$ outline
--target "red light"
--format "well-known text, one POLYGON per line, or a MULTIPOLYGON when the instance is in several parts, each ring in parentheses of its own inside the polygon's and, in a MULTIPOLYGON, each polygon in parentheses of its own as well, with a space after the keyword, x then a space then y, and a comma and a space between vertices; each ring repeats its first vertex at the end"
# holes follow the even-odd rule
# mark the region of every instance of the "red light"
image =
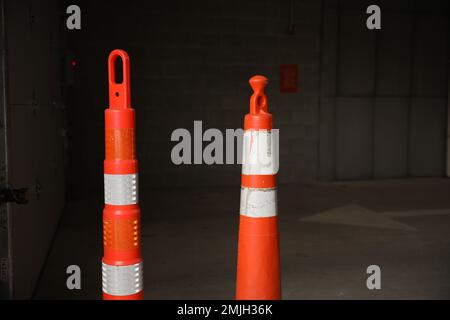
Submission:
POLYGON ((76 60, 72 60, 71 63, 71 64, 74 68, 77 64, 77 61, 76 60))

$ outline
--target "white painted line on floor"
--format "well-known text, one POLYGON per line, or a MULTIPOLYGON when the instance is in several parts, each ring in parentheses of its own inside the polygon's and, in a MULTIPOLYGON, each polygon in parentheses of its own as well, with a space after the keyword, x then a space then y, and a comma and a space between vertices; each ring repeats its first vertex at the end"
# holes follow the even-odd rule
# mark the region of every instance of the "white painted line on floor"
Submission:
POLYGON ((406 231, 416 231, 417 229, 408 225, 394 220, 390 217, 368 209, 357 204, 352 204, 345 206, 336 208, 322 212, 300 219, 302 221, 321 223, 336 224, 352 226, 367 227, 373 227, 389 229, 396 229, 406 231))

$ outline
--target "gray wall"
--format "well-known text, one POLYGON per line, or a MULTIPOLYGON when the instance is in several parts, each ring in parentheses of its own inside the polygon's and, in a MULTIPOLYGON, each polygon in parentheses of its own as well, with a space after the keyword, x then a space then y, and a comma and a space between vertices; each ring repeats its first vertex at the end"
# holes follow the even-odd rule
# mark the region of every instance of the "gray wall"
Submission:
POLYGON ((361 179, 443 175, 445 171, 446 100, 448 79, 448 5, 446 1, 379 1, 295 0, 293 15, 297 33, 288 36, 290 0, 239 1, 235 0, 191 1, 176 0, 168 2, 114 1, 106 7, 91 1, 79 1, 83 15, 82 30, 69 34, 78 62, 69 110, 71 141, 69 195, 77 196, 94 189, 101 195, 103 148, 103 111, 107 104, 107 56, 113 48, 122 48, 128 51, 132 60, 132 101, 137 113, 137 142, 142 187, 239 185, 240 167, 222 165, 176 166, 171 163, 170 152, 175 143, 170 142, 171 132, 177 128, 188 128, 192 133, 194 120, 203 120, 204 129, 213 127, 222 129, 242 127, 244 114, 248 112, 250 91, 247 78, 255 74, 264 74, 270 78, 268 96, 276 127, 281 128, 280 147, 281 166, 279 176, 281 183, 311 180, 361 179), (294 63, 299 64, 299 92, 288 94, 279 92, 279 64, 294 63), (378 2, 382 8, 382 31, 368 31, 365 27, 367 5, 378 2))
POLYGON ((376 179, 433 176, 443 176, 445 172, 448 80, 449 30, 448 15, 448 1, 376 1, 382 9, 382 30, 369 31, 365 25, 367 1, 326 1, 324 20, 324 49, 322 75, 323 83, 321 93, 320 178, 326 180, 376 179))
POLYGON ((125 49, 131 55, 132 89, 132 103, 137 113, 137 144, 140 163, 140 187, 218 185, 240 185, 240 165, 176 166, 171 163, 170 154, 173 144, 169 138, 175 128, 188 128, 192 133, 194 120, 202 120, 204 128, 242 128, 244 115, 249 111, 250 88, 247 80, 254 74, 264 74, 271 80, 268 89, 269 107, 275 118, 275 126, 281 129, 281 152, 282 165, 279 176, 281 182, 292 182, 315 177, 317 168, 319 59, 320 39, 320 2, 311 0, 295 1, 294 11, 295 35, 286 35, 289 18, 289 0, 243 1, 231 0, 215 1, 138 1, 116 2, 105 7, 91 1, 79 2, 83 13, 82 30, 71 34, 73 47, 77 54, 79 61, 70 113, 72 142, 70 187, 73 193, 94 185, 101 186, 103 150, 103 111, 107 103, 107 76, 106 63, 109 52, 115 48, 125 49), (281 94, 279 88, 279 64, 294 63, 299 64, 299 92, 281 94))
POLYGON ((26 189, 27 204, 17 204, 12 201, 6 206, 7 216, 1 209, 0 230, 1 249, 7 248, 7 257, 4 250, 0 250, 0 258, 2 262, 2 278, 6 273, 6 279, 1 279, 2 287, 7 283, 8 291, 0 290, 0 298, 27 299, 31 297, 34 287, 39 279, 41 269, 44 264, 65 203, 64 172, 64 109, 62 101, 61 57, 62 42, 60 38, 61 20, 59 1, 55 0, 47 1, 44 5, 36 0, 24 0, 20 1, 4 0, 4 33, 1 38, 4 42, 5 58, 4 92, 6 96, 2 102, 6 119, 1 125, 6 132, 6 165, 0 169, 4 175, 0 188, 26 189), (6 231, 7 237, 3 237, 6 231))

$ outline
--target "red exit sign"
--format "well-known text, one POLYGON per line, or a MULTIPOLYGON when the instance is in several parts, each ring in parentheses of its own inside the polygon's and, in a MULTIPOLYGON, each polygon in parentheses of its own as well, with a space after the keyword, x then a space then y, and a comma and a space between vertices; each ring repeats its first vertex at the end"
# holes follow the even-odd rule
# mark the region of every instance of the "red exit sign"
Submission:
POLYGON ((296 64, 284 64, 280 65, 280 90, 281 92, 292 93, 298 92, 298 65, 296 64))

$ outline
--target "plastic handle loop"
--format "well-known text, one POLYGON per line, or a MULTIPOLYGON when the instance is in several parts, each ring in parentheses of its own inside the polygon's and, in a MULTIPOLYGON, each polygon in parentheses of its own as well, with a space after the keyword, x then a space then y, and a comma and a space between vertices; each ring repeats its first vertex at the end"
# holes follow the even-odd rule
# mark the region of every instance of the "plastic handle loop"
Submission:
POLYGON ((111 109, 122 109, 131 108, 130 89, 130 62, 128 54, 125 51, 118 49, 111 51, 108 60, 109 91, 109 101, 111 109), (123 79, 122 83, 116 83, 116 72, 115 63, 117 58, 121 58, 122 61, 123 79))
POLYGON ((264 90, 268 83, 268 79, 266 77, 259 75, 252 77, 249 82, 254 92, 250 100, 250 114, 258 114, 262 112, 267 114, 268 108, 267 98, 264 90))

